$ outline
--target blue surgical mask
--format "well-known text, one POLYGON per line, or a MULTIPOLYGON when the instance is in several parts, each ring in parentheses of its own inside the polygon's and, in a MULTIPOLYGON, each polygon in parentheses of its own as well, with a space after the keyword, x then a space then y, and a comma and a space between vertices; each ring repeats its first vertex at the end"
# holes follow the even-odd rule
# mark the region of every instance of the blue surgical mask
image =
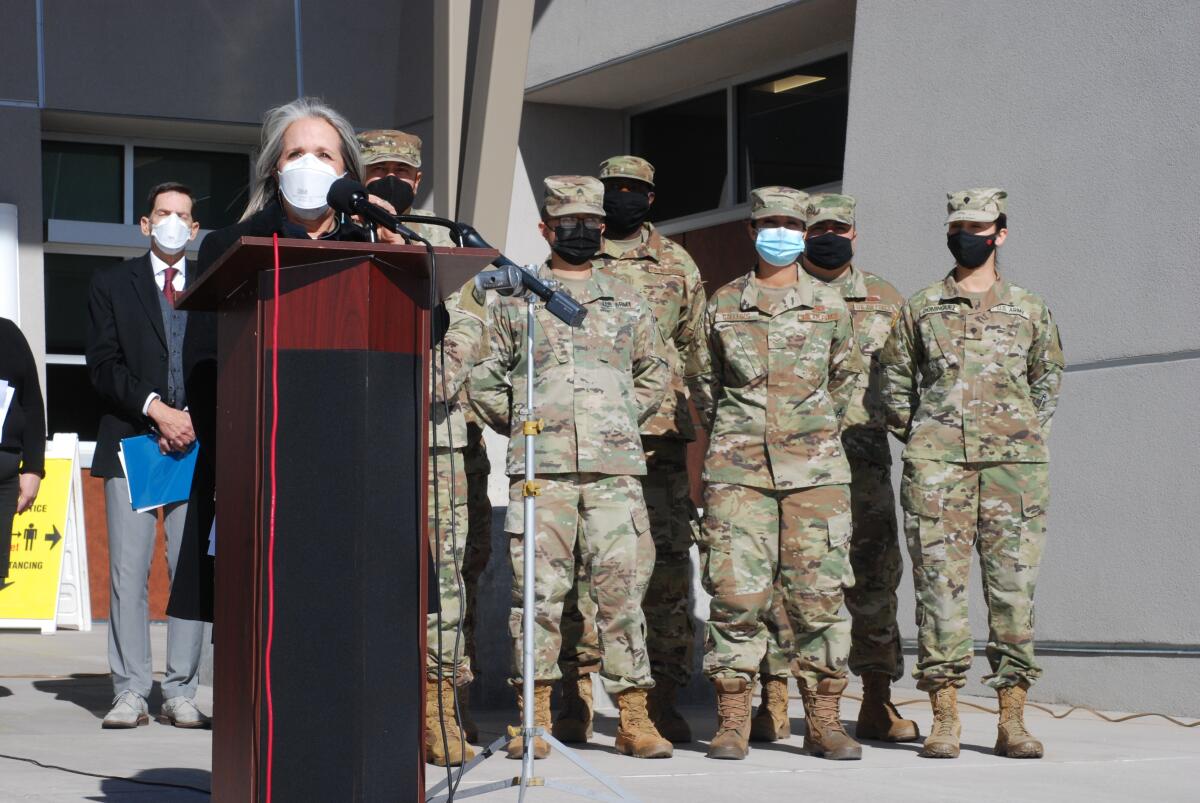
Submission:
POLYGON ((781 267, 789 265, 795 262, 805 250, 804 232, 783 227, 761 228, 756 235, 755 247, 758 253, 765 261, 773 265, 781 267))

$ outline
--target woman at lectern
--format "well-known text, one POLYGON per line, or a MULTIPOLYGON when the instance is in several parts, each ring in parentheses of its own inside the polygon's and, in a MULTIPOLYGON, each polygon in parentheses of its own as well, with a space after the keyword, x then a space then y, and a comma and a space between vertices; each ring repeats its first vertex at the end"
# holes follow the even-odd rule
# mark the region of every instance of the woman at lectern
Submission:
POLYGON ((14 322, 0 317, 0 588, 8 584, 8 578, 13 516, 30 508, 36 499, 41 480, 44 475, 45 425, 42 396, 36 364, 26 338, 14 322))
MULTIPOLYGON (((338 215, 325 201, 332 182, 345 175, 361 181, 363 170, 353 127, 341 114, 317 99, 305 97, 269 110, 264 116, 258 157, 253 169, 247 207, 238 223, 209 233, 200 245, 197 276, 202 278, 241 236, 350 241, 368 241, 367 229, 338 215)), ((214 513, 217 351, 216 314, 192 312, 189 319, 183 354, 187 397, 200 450, 194 477, 180 558, 168 608, 170 616, 212 621, 212 558, 207 554, 214 513)))

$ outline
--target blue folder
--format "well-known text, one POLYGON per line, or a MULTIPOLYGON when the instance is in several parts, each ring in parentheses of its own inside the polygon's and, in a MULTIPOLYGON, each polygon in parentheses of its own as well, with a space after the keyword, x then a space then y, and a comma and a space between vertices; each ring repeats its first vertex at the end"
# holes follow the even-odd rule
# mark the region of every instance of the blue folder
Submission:
POLYGON ((189 495, 198 452, 198 444, 194 441, 184 453, 162 454, 159 449, 157 437, 153 435, 141 435, 120 440, 120 454, 128 484, 131 507, 139 511, 149 510, 167 504, 186 500, 189 495))

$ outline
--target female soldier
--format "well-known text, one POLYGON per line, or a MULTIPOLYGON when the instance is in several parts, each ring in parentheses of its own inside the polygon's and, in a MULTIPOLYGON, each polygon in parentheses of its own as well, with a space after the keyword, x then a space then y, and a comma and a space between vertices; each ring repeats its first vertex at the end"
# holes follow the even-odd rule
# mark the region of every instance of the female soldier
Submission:
POLYGON ((779 575, 784 609, 796 635, 794 667, 807 714, 806 751, 833 759, 860 759, 861 747, 843 730, 838 714, 849 648, 850 626, 841 613, 843 586, 853 584, 848 555, 851 528, 850 471, 839 437, 843 415, 865 368, 856 344, 850 315, 838 291, 812 278, 796 263, 803 246, 806 195, 788 187, 766 187, 753 190, 750 236, 755 239, 758 260, 755 270, 717 290, 707 307, 703 328, 709 346, 689 373, 694 401, 711 436, 704 469, 706 485, 702 539, 705 587, 712 595, 704 667, 717 689, 719 724, 708 753, 711 758, 742 759, 748 751, 750 697, 754 678, 768 643, 762 616, 772 599, 773 579, 779 575))
POLYGON ((1024 729, 1023 710, 1027 689, 1041 673, 1033 654, 1033 595, 1045 538, 1045 514, 1048 498, 1047 438, 1064 366, 1058 331, 1042 298, 999 277, 995 250, 1007 240, 1006 191, 987 187, 948 194, 947 243, 956 263, 949 276, 910 297, 881 356, 890 428, 905 444, 901 498, 916 590, 919 646, 914 676, 933 701, 934 725, 921 754, 926 757, 957 758, 961 731, 956 708, 956 691, 962 686, 973 655, 967 608, 967 585, 972 546, 979 550, 989 621, 987 656, 993 672, 984 681, 998 691, 1001 716, 995 753, 1012 757, 1041 758, 1044 747, 1024 729))

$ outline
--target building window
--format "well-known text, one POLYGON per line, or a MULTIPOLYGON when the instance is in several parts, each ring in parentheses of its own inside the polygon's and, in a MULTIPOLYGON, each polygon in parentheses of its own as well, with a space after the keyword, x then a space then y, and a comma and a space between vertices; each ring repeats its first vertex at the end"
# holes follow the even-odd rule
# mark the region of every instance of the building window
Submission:
POLYGON ((714 209, 722 205, 727 173, 727 97, 725 91, 718 91, 635 115, 630 118, 631 151, 655 165, 656 198, 649 218, 654 221, 667 220, 714 209))
POLYGON ((746 200, 752 188, 769 185, 783 185, 803 189, 841 181, 843 171, 848 105, 848 57, 844 54, 738 86, 736 91, 739 200, 746 200))
POLYGON ((121 257, 114 257, 52 253, 44 253, 44 283, 46 351, 51 354, 80 355, 84 353, 86 339, 88 292, 93 273, 98 269, 121 261, 121 257))
POLYGON ((183 183, 195 192, 193 217, 205 229, 222 228, 237 222, 246 204, 249 166, 246 154, 230 153, 217 153, 159 148, 135 147, 134 152, 134 218, 139 219, 145 212, 145 201, 150 190, 156 185, 170 181, 183 183))
POLYGON ((106 405, 92 386, 85 363, 80 359, 69 363, 48 361, 46 367, 47 386, 46 391, 48 433, 78 433, 80 441, 96 441, 100 416, 106 405))
POLYGON ((43 218, 120 224, 124 222, 124 148, 117 145, 48 141, 43 143, 42 176, 43 218))

